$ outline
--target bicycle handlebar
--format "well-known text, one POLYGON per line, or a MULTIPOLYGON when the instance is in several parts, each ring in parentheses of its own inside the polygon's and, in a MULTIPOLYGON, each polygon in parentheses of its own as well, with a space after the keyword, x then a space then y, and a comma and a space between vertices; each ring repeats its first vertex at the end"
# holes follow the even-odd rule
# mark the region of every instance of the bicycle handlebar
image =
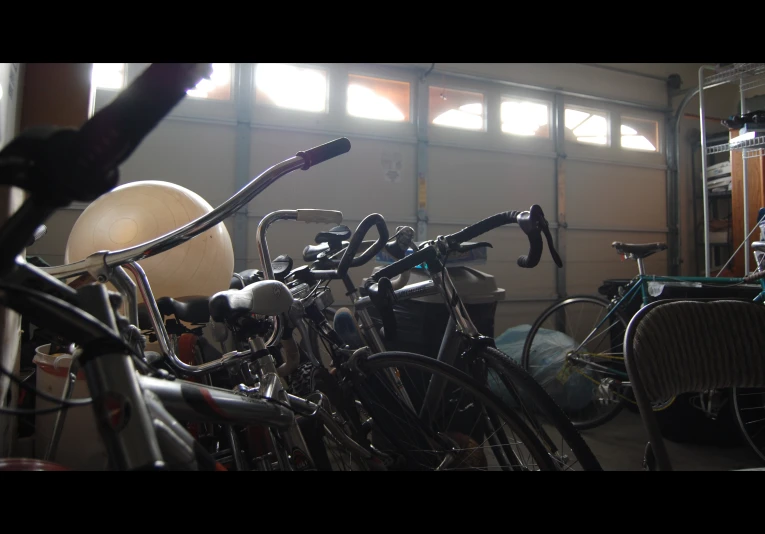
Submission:
MULTIPOLYGON (((243 207, 280 177, 305 166, 305 160, 300 156, 295 156, 273 166, 262 173, 230 198, 210 212, 169 233, 144 243, 125 249, 107 252, 104 256, 104 267, 113 267, 147 258, 173 248, 213 227, 243 207)), ((43 269, 49 274, 59 278, 67 278, 85 273, 93 265, 87 258, 76 263, 43 269)), ((331 154, 331 157, 347 152, 350 142, 343 137, 299 154, 312 153, 311 150, 322 149, 317 154, 324 155, 331 154)), ((310 157, 314 157, 313 164, 319 163, 315 156, 310 157)), ((327 161, 326 157, 319 161, 327 161)))
POLYGON ((118 166, 124 162, 141 142, 202 78, 210 78, 213 64, 179 63, 157 63, 151 65, 109 104, 95 114, 78 129, 46 126, 31 128, 15 138, 0 154, 10 175, 0 177, 2 183, 20 187, 55 207, 64 206, 75 200, 90 201, 109 191, 117 184, 119 177, 118 166))
POLYGON ((554 247, 547 222, 540 206, 534 204, 527 212, 511 211, 495 214, 457 232, 426 244, 412 254, 384 267, 372 275, 366 283, 367 289, 373 284, 384 278, 392 278, 423 263, 430 264, 429 268, 435 267, 438 253, 434 245, 439 242, 444 243, 448 249, 454 251, 459 250, 461 244, 500 226, 517 222, 529 239, 530 247, 529 254, 518 257, 518 265, 523 268, 533 268, 539 263, 543 249, 542 232, 546 236, 552 257, 556 264, 561 268, 562 262, 554 247))
POLYGON ((549 226, 539 205, 532 205, 528 211, 510 211, 496 214, 465 228, 460 231, 445 237, 445 241, 451 250, 456 250, 461 244, 498 227, 516 222, 528 237, 530 246, 529 253, 518 258, 517 263, 521 268, 533 268, 539 263, 543 250, 542 233, 544 233, 547 240, 551 256, 558 267, 562 267, 562 262, 553 244, 552 237, 549 231, 549 226))
POLYGON ((370 215, 363 219, 356 229, 347 246, 333 255, 343 254, 339 260, 328 257, 318 260, 318 268, 312 268, 311 272, 316 278, 325 279, 341 279, 345 277, 349 268, 362 266, 375 257, 377 253, 385 247, 389 237, 387 226, 383 217, 376 213, 370 215), (379 236, 361 255, 355 256, 357 251, 364 242, 364 238, 373 225, 377 228, 379 236), (335 269, 321 269, 325 265, 335 266, 335 269))
POLYGON ((373 258, 386 245, 389 235, 386 223, 381 214, 371 214, 364 219, 359 225, 353 235, 347 248, 340 261, 337 270, 339 276, 344 276, 350 267, 357 267, 365 264, 373 258), (368 231, 370 230, 372 226, 376 226, 379 236, 377 241, 365 250, 366 251, 356 258, 356 253, 368 231))
POLYGON ((304 158, 305 163, 301 170, 307 170, 311 167, 319 163, 326 161, 349 151, 351 147, 350 141, 346 138, 341 138, 305 151, 298 152, 295 156, 304 158))

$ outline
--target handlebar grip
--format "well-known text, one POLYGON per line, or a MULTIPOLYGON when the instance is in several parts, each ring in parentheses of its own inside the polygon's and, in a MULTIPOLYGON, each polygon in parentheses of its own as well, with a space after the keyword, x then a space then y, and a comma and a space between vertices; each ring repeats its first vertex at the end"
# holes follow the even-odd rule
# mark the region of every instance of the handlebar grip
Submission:
POLYGON ((98 186, 93 182, 102 181, 130 156, 136 147, 186 95, 186 91, 196 86, 202 78, 209 77, 212 71, 212 64, 181 63, 156 63, 151 65, 109 104, 98 112, 80 128, 78 134, 77 151, 74 155, 75 175, 88 183, 80 184, 85 188, 98 186))
POLYGON ((335 224, 339 224, 343 221, 343 216, 342 212, 333 210, 307 209, 297 209, 297 216, 296 220, 301 222, 310 223, 335 224))
POLYGON ((357 267, 363 265, 369 261, 384 247, 388 240, 389 236, 387 226, 383 217, 379 214, 371 214, 364 219, 359 225, 353 235, 337 268, 338 275, 342 277, 350 267, 357 267), (359 257, 354 257, 366 234, 372 226, 376 226, 378 231, 379 236, 376 242, 371 246, 359 257))
POLYGON ((349 151, 351 147, 350 141, 346 138, 339 138, 324 144, 305 151, 298 152, 295 156, 304 158, 305 163, 301 170, 307 170, 311 167, 317 164, 333 158, 349 151))
POLYGON ((482 220, 455 233, 446 238, 452 245, 470 241, 473 239, 498 227, 516 222, 516 219, 519 212, 515 211, 507 211, 509 212, 498 213, 482 220))

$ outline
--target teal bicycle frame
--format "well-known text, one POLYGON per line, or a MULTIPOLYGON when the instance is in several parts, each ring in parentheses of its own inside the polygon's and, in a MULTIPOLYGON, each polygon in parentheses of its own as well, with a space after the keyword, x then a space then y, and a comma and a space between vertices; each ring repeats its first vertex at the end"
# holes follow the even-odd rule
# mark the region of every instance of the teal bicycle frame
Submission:
MULTIPOLYGON (((691 287, 700 287, 704 285, 715 285, 721 287, 742 285, 746 283, 744 278, 715 277, 678 277, 645 275, 642 259, 637 260, 640 274, 628 283, 624 294, 616 300, 612 300, 608 308, 608 312, 576 349, 577 352, 591 339, 595 332, 615 315, 619 309, 625 309, 640 293, 643 307, 654 300, 648 290, 650 282, 684 284, 692 284, 691 287)), ((595 366, 606 372, 627 378, 626 372, 588 362, 588 366, 595 366)), ((759 279, 761 289, 760 293, 752 300, 755 302, 762 302, 765 298, 765 279, 759 279)), ((626 321, 630 319, 625 317, 626 321)))

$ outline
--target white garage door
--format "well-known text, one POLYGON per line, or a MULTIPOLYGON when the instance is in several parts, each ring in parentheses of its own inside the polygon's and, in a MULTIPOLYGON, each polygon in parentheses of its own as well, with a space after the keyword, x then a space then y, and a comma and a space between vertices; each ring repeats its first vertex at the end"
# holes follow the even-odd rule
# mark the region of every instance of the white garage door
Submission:
MULTIPOLYGON (((216 64, 216 78, 179 105, 123 167, 122 181, 157 179, 179 183, 217 205, 266 168, 300 151, 345 135, 352 141, 352 152, 305 172, 298 171, 281 179, 251 203, 246 213, 227 223, 235 243, 238 267, 259 267, 255 235, 261 216, 278 209, 316 208, 341 210, 352 230, 364 216, 377 211, 385 217, 391 232, 399 225, 417 226, 418 200, 428 221, 419 228, 431 237, 452 232, 495 213, 540 204, 560 241, 566 267, 562 277, 546 252, 537 269, 519 269, 515 259, 529 249, 526 238, 517 227, 500 228, 484 236, 495 246, 488 252, 488 263, 476 267, 495 276, 508 297, 498 308, 496 333, 514 325, 531 322, 559 294, 595 293, 605 279, 633 277, 637 270, 633 262, 622 262, 610 245, 612 241, 649 242, 666 240, 666 200, 664 115, 636 107, 477 79, 433 74, 420 81, 420 72, 379 66, 343 65, 238 65, 216 64)), ((272 257, 287 253, 300 265, 301 251, 322 227, 281 220, 273 226, 269 241, 272 257)), ((64 209, 52 222, 53 234, 31 250, 55 264, 63 259, 63 245, 78 212, 64 209)), ((118 83, 105 78, 96 94, 96 108, 105 104, 146 65, 127 64, 118 83)), ((647 267, 658 274, 666 274, 666 252, 649 259, 647 267)), ((354 275, 357 282, 372 270, 372 264, 354 275)), ((336 299, 345 300, 338 289, 336 299)))

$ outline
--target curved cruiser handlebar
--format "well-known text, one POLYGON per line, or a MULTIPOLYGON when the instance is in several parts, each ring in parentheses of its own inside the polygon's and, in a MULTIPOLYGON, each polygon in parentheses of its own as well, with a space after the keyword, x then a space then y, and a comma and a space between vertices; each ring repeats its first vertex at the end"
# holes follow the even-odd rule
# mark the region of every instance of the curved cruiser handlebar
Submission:
POLYGON ((280 177, 298 169, 306 169, 313 165, 349 151, 351 146, 350 141, 346 138, 340 138, 306 151, 273 166, 262 173, 234 195, 212 211, 176 230, 147 242, 123 250, 95 253, 92 257, 103 257, 103 265, 94 265, 90 257, 74 263, 57 267, 43 268, 47 273, 58 278, 67 278, 83 274, 94 267, 113 267, 147 258, 173 248, 213 227, 243 207, 280 177))
POLYGON ((319 261, 324 264, 337 265, 336 269, 311 269, 312 275, 319 279, 337 279, 344 278, 349 268, 364 265, 372 259, 385 247, 389 237, 389 233, 384 218, 379 214, 375 213, 368 216, 360 223, 353 235, 340 260, 325 258, 319 261), (378 229, 379 238, 360 255, 356 257, 356 253, 360 247, 367 233, 374 226, 378 229))

